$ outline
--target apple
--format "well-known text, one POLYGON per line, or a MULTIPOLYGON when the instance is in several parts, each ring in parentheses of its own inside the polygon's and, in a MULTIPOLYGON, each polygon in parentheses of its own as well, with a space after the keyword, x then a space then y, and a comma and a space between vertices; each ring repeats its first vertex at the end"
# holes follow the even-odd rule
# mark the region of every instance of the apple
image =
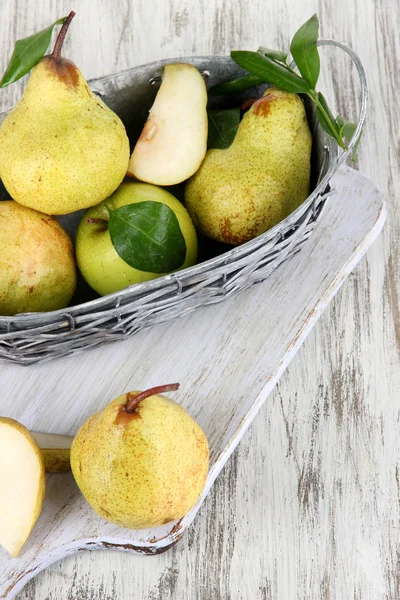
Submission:
POLYGON ((186 268, 195 264, 197 257, 197 236, 194 226, 186 209, 172 194, 161 188, 150 184, 134 182, 123 184, 107 199, 95 207, 91 208, 84 214, 78 227, 76 239, 76 255, 78 266, 85 280, 100 296, 116 292, 133 284, 151 280, 166 274, 142 271, 129 265, 119 255, 112 244, 107 222, 111 211, 127 205, 146 202, 156 202, 165 204, 175 213, 186 244, 186 257, 183 264, 178 270, 186 268))

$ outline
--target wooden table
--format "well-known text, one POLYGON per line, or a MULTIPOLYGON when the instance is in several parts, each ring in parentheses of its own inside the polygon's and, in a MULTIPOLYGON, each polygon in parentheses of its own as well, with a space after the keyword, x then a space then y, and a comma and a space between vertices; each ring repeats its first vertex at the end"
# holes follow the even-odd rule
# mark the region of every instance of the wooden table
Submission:
MULTIPOLYGON (((78 13, 65 45, 65 54, 75 60, 88 79, 160 58, 191 54, 229 53, 230 48, 287 47, 291 33, 315 11, 320 16, 322 35, 347 42, 358 52, 367 69, 371 98, 368 126, 359 151, 359 168, 380 184, 388 199, 389 219, 384 232, 332 302, 268 400, 215 485, 187 536, 168 553, 150 558, 107 551, 82 554, 53 565, 26 586, 19 599, 166 600, 234 600, 328 600, 371 600, 400 598, 400 449, 399 445, 400 395, 400 261, 398 249, 400 218, 395 203, 399 185, 399 108, 400 8, 396 0, 377 1, 339 0, 329 3, 305 0, 301 3, 275 0, 224 1, 152 0, 83 0, 74 7, 64 0, 43 2, 2 0, 0 47, 4 67, 16 39, 34 32, 74 8, 78 13), (288 490, 296 490, 297 502, 288 502, 288 490)), ((348 107, 358 108, 348 63, 340 61, 334 51, 325 51, 321 87, 329 98, 337 97, 340 112, 353 117, 348 107)), ((0 109, 9 108, 20 95, 22 82, 1 91, 0 109)))

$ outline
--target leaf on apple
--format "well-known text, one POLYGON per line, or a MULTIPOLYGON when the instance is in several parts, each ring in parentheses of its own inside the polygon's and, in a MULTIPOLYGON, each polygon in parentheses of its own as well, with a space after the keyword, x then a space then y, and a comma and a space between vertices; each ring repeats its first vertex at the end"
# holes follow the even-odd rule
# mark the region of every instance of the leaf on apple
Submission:
POLYGON ((186 243, 180 228, 178 220, 173 210, 163 203, 151 201, 137 203, 123 206, 110 212, 110 219, 108 225, 112 243, 119 256, 132 267, 142 271, 156 273, 169 273, 179 268, 184 264, 186 256, 186 243))

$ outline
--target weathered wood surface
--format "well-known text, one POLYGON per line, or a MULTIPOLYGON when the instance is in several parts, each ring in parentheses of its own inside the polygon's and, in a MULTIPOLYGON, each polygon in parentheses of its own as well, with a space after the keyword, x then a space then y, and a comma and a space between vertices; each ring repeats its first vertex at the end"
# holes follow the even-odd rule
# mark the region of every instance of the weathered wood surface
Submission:
MULTIPOLYGON (((53 565, 30 583, 18 598, 100 600, 141 598, 151 600, 211 599, 282 600, 318 599, 397 600, 400 596, 400 459, 399 436, 400 396, 400 263, 398 246, 400 222, 397 206, 399 191, 399 105, 400 9, 397 0, 337 0, 333 3, 311 0, 226 1, 152 0, 83 0, 74 6, 65 0, 50 0, 38 3, 31 0, 1 0, 0 51, 4 66, 17 37, 24 37, 75 7, 79 13, 65 48, 80 66, 87 77, 95 77, 155 59, 187 54, 227 53, 233 47, 287 46, 290 34, 315 11, 320 15, 323 35, 350 43, 359 54, 367 70, 371 94, 369 122, 359 153, 359 168, 380 184, 389 200, 389 222, 383 234, 329 307, 267 402, 214 487, 186 538, 170 552, 153 559, 108 552, 82 554, 53 565)), ((348 64, 338 59, 334 51, 326 51, 324 86, 329 99, 337 95, 341 112, 355 104, 355 87, 348 75, 348 64)), ((0 108, 9 108, 20 94, 20 84, 1 91, 0 108)))

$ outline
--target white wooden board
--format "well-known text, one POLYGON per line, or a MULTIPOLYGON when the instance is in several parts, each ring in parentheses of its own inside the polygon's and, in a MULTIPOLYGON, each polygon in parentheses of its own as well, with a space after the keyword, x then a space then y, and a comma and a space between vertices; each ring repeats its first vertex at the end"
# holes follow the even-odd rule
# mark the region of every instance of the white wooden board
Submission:
POLYGON ((0 365, 1 386, 8 392, 0 398, 0 414, 18 419, 31 429, 60 433, 74 433, 87 417, 124 391, 144 388, 173 381, 181 381, 181 388, 173 397, 184 406, 205 430, 210 444, 211 466, 205 491, 197 506, 179 523, 152 530, 132 531, 118 528, 98 518, 81 496, 70 474, 49 475, 43 512, 32 534, 18 558, 12 559, 0 552, 0 597, 9 600, 19 592, 28 580, 49 564, 70 554, 87 549, 110 548, 151 553, 165 550, 177 541, 191 522, 215 479, 257 412, 330 300, 379 233, 385 221, 385 206, 383 196, 371 181, 345 166, 335 177, 333 183, 336 193, 328 203, 313 236, 301 252, 279 268, 267 281, 221 304, 200 309, 185 318, 155 327, 139 334, 127 341, 34 367, 0 365))

